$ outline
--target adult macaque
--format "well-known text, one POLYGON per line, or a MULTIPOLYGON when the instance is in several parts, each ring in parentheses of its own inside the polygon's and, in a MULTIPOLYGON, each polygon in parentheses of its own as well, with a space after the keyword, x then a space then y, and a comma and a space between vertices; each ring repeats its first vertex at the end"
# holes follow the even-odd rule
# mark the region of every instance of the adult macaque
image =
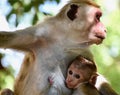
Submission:
POLYGON ((9 48, 14 49, 21 50, 26 52, 26 56, 22 65, 18 76, 16 79, 14 89, 14 94, 17 95, 45 95, 49 94, 49 87, 48 76, 52 76, 54 80, 57 84, 56 85, 57 94, 62 95, 70 95, 71 91, 70 89, 69 89, 64 85, 65 75, 67 68, 69 62, 81 53, 77 52, 78 53, 72 53, 72 49, 80 50, 78 49, 81 47, 86 47, 93 44, 98 44, 102 43, 103 39, 105 39, 106 34, 106 30, 104 26, 100 21, 100 16, 101 18, 102 13, 98 5, 91 0, 72 0, 66 4, 56 16, 51 17, 47 19, 43 22, 39 24, 22 30, 18 30, 13 32, 9 32, 1 31, 0 34, 0 47, 3 48, 9 48))
POLYGON ((81 56, 76 57, 76 59, 72 61, 69 67, 68 68, 66 80, 66 84, 68 88, 75 89, 76 89, 81 85, 85 83, 90 83, 91 85, 95 85, 98 74, 97 73, 97 69, 95 63, 93 61, 86 58, 80 55, 81 56))

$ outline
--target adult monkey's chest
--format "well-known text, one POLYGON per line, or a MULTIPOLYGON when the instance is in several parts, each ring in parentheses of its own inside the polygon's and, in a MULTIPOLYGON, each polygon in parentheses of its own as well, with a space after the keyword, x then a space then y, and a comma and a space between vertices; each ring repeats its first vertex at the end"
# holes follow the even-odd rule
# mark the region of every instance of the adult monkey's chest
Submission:
MULTIPOLYGON (((59 59, 60 64, 59 65, 64 77, 66 78, 67 69, 69 65, 70 63, 71 65, 71 63, 77 56, 81 55, 88 58, 92 60, 93 58, 92 54, 89 50, 88 48, 78 48, 74 49, 65 49, 63 53, 64 56, 62 57, 58 57, 62 59, 59 59)), ((61 54, 61 56, 62 56, 62 55, 61 54)))

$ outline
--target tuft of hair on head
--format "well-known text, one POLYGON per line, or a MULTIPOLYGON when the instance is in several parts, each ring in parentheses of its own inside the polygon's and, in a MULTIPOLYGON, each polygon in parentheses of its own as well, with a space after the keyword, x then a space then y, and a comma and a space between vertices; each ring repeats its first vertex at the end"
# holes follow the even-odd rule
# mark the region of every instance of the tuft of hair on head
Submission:
POLYGON ((82 69, 80 68, 84 69, 87 68, 91 69, 91 70, 96 72, 97 70, 97 68, 94 62, 94 61, 91 60, 83 56, 79 55, 78 57, 77 55, 75 62, 73 60, 74 64, 78 67, 76 68, 82 69))
POLYGON ((70 10, 72 5, 75 5, 79 7, 81 4, 86 4, 94 6, 98 8, 100 7, 97 3, 92 0, 72 0, 68 1, 68 2, 60 11, 57 15, 56 14, 57 19, 62 19, 66 17, 66 15, 65 17, 67 10, 68 12, 68 8, 70 10))
POLYGON ((95 1, 91 0, 70 0, 69 2, 71 3, 82 4, 84 3, 85 4, 91 5, 99 8, 100 7, 95 1))

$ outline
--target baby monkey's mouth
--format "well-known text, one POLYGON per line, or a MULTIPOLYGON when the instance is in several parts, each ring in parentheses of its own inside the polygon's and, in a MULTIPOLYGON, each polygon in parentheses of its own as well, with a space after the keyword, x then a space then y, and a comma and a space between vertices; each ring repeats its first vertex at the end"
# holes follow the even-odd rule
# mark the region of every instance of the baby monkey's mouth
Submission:
POLYGON ((66 87, 70 89, 74 89, 74 85, 73 85, 69 83, 65 82, 66 87))

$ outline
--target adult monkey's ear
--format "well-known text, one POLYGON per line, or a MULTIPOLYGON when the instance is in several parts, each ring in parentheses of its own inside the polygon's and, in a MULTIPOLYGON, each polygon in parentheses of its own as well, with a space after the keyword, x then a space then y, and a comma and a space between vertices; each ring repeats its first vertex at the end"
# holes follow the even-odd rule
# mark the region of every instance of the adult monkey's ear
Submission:
POLYGON ((78 9, 78 5, 74 4, 73 4, 69 6, 71 7, 70 8, 67 13, 68 18, 73 21, 76 17, 77 9, 78 9))

